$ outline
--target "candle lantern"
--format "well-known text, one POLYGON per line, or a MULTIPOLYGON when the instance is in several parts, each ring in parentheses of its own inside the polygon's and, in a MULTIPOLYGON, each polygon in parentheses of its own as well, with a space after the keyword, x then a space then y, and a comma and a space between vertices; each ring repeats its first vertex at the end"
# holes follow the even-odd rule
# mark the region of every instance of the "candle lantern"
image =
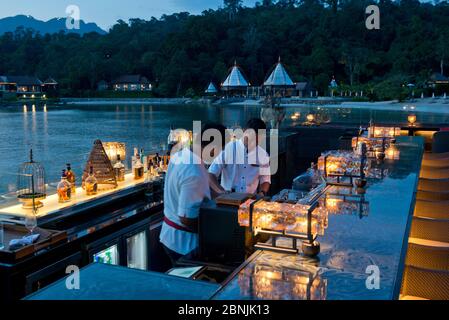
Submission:
POLYGON ((42 200, 46 199, 45 171, 43 166, 39 162, 35 162, 33 158, 33 152, 34 151, 30 150, 30 160, 22 164, 19 169, 18 174, 17 189, 18 187, 17 196, 19 201, 23 203, 23 207, 29 209, 35 209, 43 206, 42 200))
POLYGON ((333 190, 329 190, 324 197, 321 198, 322 203, 321 205, 326 208, 329 215, 353 215, 358 216, 361 218, 365 217, 369 215, 369 203, 365 199, 365 195, 361 195, 353 193, 352 189, 347 189, 343 191, 337 190, 337 192, 333 192, 333 190))
POLYGON ((105 151, 109 159, 112 163, 113 165, 117 160, 118 156, 120 156, 120 158, 123 162, 126 158, 126 145, 125 143, 117 142, 102 142, 105 151))
POLYGON ((295 203, 268 201, 262 199, 258 200, 248 200, 240 206, 238 213, 238 220, 240 225, 248 227, 253 234, 268 234, 273 236, 271 244, 263 243, 256 244, 256 248, 283 252, 292 253, 298 253, 297 240, 302 240, 302 250, 305 255, 312 256, 316 256, 320 250, 320 244, 315 239, 320 235, 324 235, 324 231, 327 227, 327 214, 325 210, 319 206, 318 200, 324 189, 324 185, 312 191, 304 198, 295 203), (277 237, 292 238, 292 247, 282 247, 277 244, 277 237))
POLYGON ((384 127, 370 126, 368 129, 368 137, 377 138, 393 138, 401 135, 401 128, 395 127, 384 127))
POLYGON ((336 185, 352 187, 354 178, 359 178, 364 180, 366 175, 368 174, 370 162, 366 161, 366 153, 359 155, 351 151, 341 150, 337 151, 329 151, 322 154, 318 160, 318 168, 323 175, 329 185, 336 185))
POLYGON ((313 123, 315 120, 315 116, 312 114, 308 114, 306 117, 306 118, 309 123, 313 123))
POLYGON ((175 145, 179 143, 182 144, 182 147, 186 147, 190 146, 193 142, 193 135, 192 131, 188 131, 183 129, 177 129, 175 130, 170 130, 170 133, 168 137, 168 144, 171 145, 175 145))
POLYGON ((270 266, 255 262, 250 263, 238 276, 238 282, 243 294, 249 296, 259 299, 270 300, 280 300, 284 299, 293 300, 325 300, 327 295, 327 280, 320 277, 318 272, 304 269, 295 269, 279 266, 284 261, 278 261, 275 267, 270 266))
POLYGON ((385 152, 386 159, 391 160, 399 160, 400 158, 400 151, 396 148, 394 146, 390 146, 385 152))
POLYGON ((417 120, 417 119, 416 115, 412 114, 410 114, 407 119, 408 119, 408 122, 410 126, 414 126, 417 120))

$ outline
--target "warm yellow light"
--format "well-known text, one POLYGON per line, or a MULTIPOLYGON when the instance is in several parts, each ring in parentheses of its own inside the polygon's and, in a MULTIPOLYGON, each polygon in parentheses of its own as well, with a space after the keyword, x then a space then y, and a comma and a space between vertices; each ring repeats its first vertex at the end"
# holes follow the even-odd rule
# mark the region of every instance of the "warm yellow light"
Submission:
POLYGON ((306 116, 308 122, 313 122, 315 120, 315 116, 312 114, 308 114, 307 117, 306 116))
POLYGON ((330 209, 331 210, 335 210, 337 209, 339 204, 342 200, 340 199, 330 198, 326 198, 326 208, 330 209))
POLYGON ((117 160, 118 155, 120 155, 121 162, 126 160, 126 147, 125 143, 117 142, 102 142, 103 146, 106 153, 108 157, 111 162, 115 163, 117 160))
POLYGON ((392 160, 399 160, 400 155, 400 151, 394 147, 390 146, 385 152, 386 158, 392 160))
POLYGON ((416 115, 412 114, 408 116, 408 120, 409 124, 413 126, 416 122, 417 118, 416 115))

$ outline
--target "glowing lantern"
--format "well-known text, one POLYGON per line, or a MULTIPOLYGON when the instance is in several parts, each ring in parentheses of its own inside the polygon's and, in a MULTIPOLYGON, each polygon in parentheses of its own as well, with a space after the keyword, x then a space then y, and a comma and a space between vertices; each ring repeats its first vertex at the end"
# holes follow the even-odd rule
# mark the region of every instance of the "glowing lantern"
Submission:
POLYGON ((410 126, 414 126, 417 120, 417 119, 416 115, 412 114, 407 117, 409 118, 407 118, 410 125, 410 126))
POLYGON ((118 155, 122 161, 126 159, 126 145, 125 143, 117 142, 102 142, 103 146, 108 157, 111 162, 111 163, 115 163, 117 161, 118 155))

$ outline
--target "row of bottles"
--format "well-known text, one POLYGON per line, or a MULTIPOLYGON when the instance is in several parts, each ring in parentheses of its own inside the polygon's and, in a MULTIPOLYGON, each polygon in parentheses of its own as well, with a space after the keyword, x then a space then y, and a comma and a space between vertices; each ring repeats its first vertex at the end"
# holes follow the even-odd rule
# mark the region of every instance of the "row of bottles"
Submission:
MULTIPOLYGON (((62 170, 61 181, 58 183, 57 188, 58 199, 59 203, 66 203, 71 201, 73 196, 76 192, 76 177, 74 173, 71 168, 71 164, 67 164, 67 169, 62 170)), ((94 173, 93 167, 91 165, 89 174, 85 181, 83 186, 85 191, 88 196, 97 194, 98 187, 98 183, 94 173)))
MULTIPOLYGON (((157 177, 159 173, 166 170, 169 162, 169 156, 165 156, 161 157, 157 152, 153 158, 148 158, 144 153, 142 148, 139 153, 138 148, 134 148, 134 154, 132 158, 132 171, 134 179, 138 180, 142 179, 146 176, 152 178, 157 177)), ((67 169, 62 170, 61 179, 57 187, 58 198, 60 203, 65 203, 71 201, 76 192, 76 177, 74 172, 72 171, 71 164, 67 164, 67 169)), ((93 167, 91 165, 88 177, 84 180, 83 187, 87 196, 96 195, 98 191, 98 183, 94 173, 93 167)), ((113 166, 114 172, 117 182, 125 182, 125 166, 120 155, 117 155, 117 160, 113 166)))

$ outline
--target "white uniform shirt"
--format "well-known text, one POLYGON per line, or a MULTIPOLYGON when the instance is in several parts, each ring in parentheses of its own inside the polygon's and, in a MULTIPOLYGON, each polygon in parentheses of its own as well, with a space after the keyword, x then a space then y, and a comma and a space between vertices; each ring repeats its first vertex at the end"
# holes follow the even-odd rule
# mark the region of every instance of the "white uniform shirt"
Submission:
POLYGON ((259 185, 266 182, 271 183, 270 166, 270 161, 268 153, 262 147, 258 146, 248 153, 246 147, 240 139, 227 144, 224 149, 217 158, 215 158, 209 169, 209 173, 213 174, 218 178, 221 174, 221 185, 226 191, 230 191, 234 190, 241 193, 256 193, 259 185))
MULTIPOLYGON (((210 198, 208 174, 204 165, 199 158, 186 148, 172 155, 168 168, 165 180, 164 193, 164 215, 171 221, 178 225, 183 226, 180 220, 180 216, 193 219, 198 218, 201 204, 205 198, 210 198), (192 160, 194 157, 197 159, 193 164, 192 160)), ((185 255, 198 247, 198 234, 175 229, 163 222, 160 238, 161 243, 170 249, 180 254, 185 255)))

